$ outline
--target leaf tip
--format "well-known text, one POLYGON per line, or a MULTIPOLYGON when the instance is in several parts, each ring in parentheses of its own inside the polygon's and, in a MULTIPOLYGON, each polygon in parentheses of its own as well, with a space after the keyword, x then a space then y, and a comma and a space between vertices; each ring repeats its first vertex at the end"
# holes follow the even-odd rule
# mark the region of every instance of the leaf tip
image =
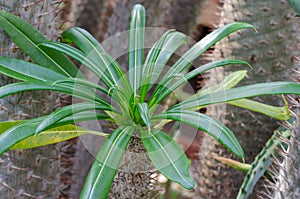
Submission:
POLYGON ((136 4, 133 6, 133 10, 144 11, 145 9, 143 5, 141 4, 136 4))
POLYGON ((189 191, 190 190, 194 189, 195 185, 195 180, 193 178, 189 177, 189 185, 190 186, 186 187, 189 191))
POLYGON ((188 176, 186 176, 183 182, 175 181, 173 182, 176 182, 186 189, 189 190, 193 190, 195 186, 195 181, 192 177, 188 176))

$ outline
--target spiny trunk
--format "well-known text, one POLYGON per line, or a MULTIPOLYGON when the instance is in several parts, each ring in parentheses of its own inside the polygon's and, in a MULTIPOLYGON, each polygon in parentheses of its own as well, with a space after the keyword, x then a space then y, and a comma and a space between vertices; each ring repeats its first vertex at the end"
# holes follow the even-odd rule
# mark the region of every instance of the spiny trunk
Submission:
MULTIPOLYGON (((245 30, 231 35, 218 44, 214 53, 214 59, 230 58, 246 60, 252 65, 253 70, 248 70, 248 77, 239 85, 243 85, 260 82, 286 80, 291 80, 291 75, 297 66, 294 57, 299 54, 299 48, 297 40, 293 40, 299 32, 299 23, 296 23, 293 16, 293 12, 285 2, 280 0, 270 0, 266 1, 252 0, 225 0, 221 16, 220 26, 236 21, 247 22, 257 27, 258 31, 257 33, 251 30, 245 30)), ((246 162, 250 164, 277 127, 276 120, 238 108, 227 105, 226 113, 226 124, 236 135, 245 151, 246 162)), ((214 160, 212 156, 216 155, 234 158, 232 154, 217 144, 211 153, 202 160, 202 167, 203 179, 200 185, 200 196, 211 198, 234 198, 237 194, 244 176, 239 172, 228 168, 214 160)), ((256 98, 256 100, 261 100, 269 104, 278 105, 281 100, 280 97, 269 96, 271 97, 256 98)), ((252 196, 254 199, 257 195, 256 191, 252 196)), ((226 68, 227 73, 233 68, 226 68)))
POLYGON ((131 139, 127 149, 123 158, 116 176, 112 186, 111 191, 108 198, 112 199, 127 198, 158 198, 161 191, 160 187, 157 183, 157 172, 155 168, 152 164, 142 143, 139 137, 133 136, 131 139))
POLYGON ((275 184, 271 184, 270 190, 274 192, 270 198, 281 199, 289 198, 290 199, 296 199, 300 197, 300 119, 300 115, 299 111, 300 105, 298 101, 296 105, 297 110, 293 116, 297 118, 296 124, 290 127, 291 132, 291 137, 288 141, 287 149, 285 152, 282 163, 279 165, 279 169, 278 173, 276 177, 277 181, 275 184))
MULTIPOLYGON (((291 125, 290 129, 292 133, 290 138, 287 142, 287 149, 284 153, 283 161, 279 168, 279 172, 277 176, 276 175, 277 181, 274 186, 271 186, 271 191, 273 191, 273 195, 269 198, 282 199, 289 198, 293 199, 300 198, 300 100, 299 96, 291 96, 290 103, 292 106, 291 110, 293 111, 292 117, 296 118, 295 124, 291 125)), ((300 83, 300 66, 299 68, 300 61, 300 57, 296 57, 297 65, 292 76, 294 81, 300 83)), ((294 23, 299 23, 299 18, 294 20, 294 23)), ((293 37, 292 40, 297 41, 299 37, 293 37)), ((300 54, 299 49, 298 50, 298 54, 300 54)))
MULTIPOLYGON (((278 180, 275 184, 271 184, 270 189, 271 193, 274 193, 269 197, 272 198, 279 199, 283 199, 287 198, 294 199, 300 198, 300 100, 299 96, 291 96, 290 103, 292 106, 291 110, 293 111, 292 116, 296 118, 295 124, 287 125, 287 126, 291 132, 291 136, 289 140, 288 140, 286 144, 287 150, 282 153, 283 157, 283 161, 280 165, 276 165, 276 163, 274 163, 279 169, 276 177, 274 178, 278 180)), ((295 81, 300 83, 300 67, 298 66, 295 71, 293 75, 295 81)))
MULTIPOLYGON (((36 149, 12 151, 6 153, 0 157, 0 198, 58 198, 60 194, 61 183, 60 178, 60 145, 49 145, 51 146, 41 147, 36 149)), ((14 13, 35 26, 38 30, 44 34, 50 39, 55 39, 58 34, 58 28, 61 24, 59 17, 60 13, 59 2, 49 1, 44 0, 40 1, 29 0, 13 0, 9 1, 1 0, 0 3, 1 9, 14 13)), ((45 91, 39 92, 25 92, 0 99, 0 121, 27 119, 37 117, 52 112, 55 107, 59 104, 59 97, 56 93, 45 91)), ((0 36, 0 42, 1 56, 15 57, 23 59, 27 58, 12 42, 1 29, 0 36)), ((2 75, 0 77, 0 87, 12 82, 14 80, 2 75)))

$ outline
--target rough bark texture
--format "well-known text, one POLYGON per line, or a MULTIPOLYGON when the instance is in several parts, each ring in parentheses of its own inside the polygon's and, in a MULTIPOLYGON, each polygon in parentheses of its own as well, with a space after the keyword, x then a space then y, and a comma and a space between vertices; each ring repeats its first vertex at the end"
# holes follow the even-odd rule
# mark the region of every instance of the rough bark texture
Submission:
MULTIPOLYGON (((298 38, 296 36, 299 32, 299 23, 295 23, 294 13, 285 2, 280 0, 265 1, 233 0, 225 0, 221 18, 220 26, 236 21, 241 21, 250 23, 257 27, 258 31, 257 33, 251 30, 241 31, 228 37, 217 45, 214 55, 215 59, 228 58, 232 58, 246 60, 253 66, 253 70, 248 70, 248 77, 240 84, 248 84, 262 82, 284 80, 291 80, 291 75, 297 66, 294 57, 299 54, 298 38), (297 38, 295 41, 288 38, 297 38)), ((261 149, 277 126, 276 121, 267 117, 234 107, 228 105, 226 111, 227 126, 235 133, 244 149, 245 153, 246 162, 251 163, 256 155, 261 149)), ((219 145, 216 145, 212 152, 202 160, 202 176, 199 189, 199 197, 210 198, 235 198, 239 189, 244 176, 242 173, 228 168, 211 158, 216 155, 234 158, 229 152, 219 145)), ((278 105, 281 99, 273 96, 266 98, 256 98, 256 100, 262 100, 269 104, 278 105)), ((258 194, 255 192, 251 197, 256 198, 258 194)), ((225 71, 229 73, 229 66, 225 71)))
MULTIPOLYGON (((293 199, 300 198, 300 110, 300 100, 299 96, 291 96, 289 103, 293 106, 291 108, 293 111, 292 117, 296 118, 295 124, 290 126, 290 129, 292 132, 290 140, 287 141, 287 145, 288 147, 286 151, 283 151, 283 162, 279 166, 279 172, 277 176, 277 183, 271 187, 271 194, 269 194, 270 198, 280 199, 289 198, 293 199)), ((298 56, 295 60, 297 60, 297 65, 292 75, 294 81, 300 83, 300 61, 298 56)), ((294 19, 294 23, 300 23, 299 18, 294 19)), ((297 37, 293 37, 293 41, 297 41, 299 37, 299 33, 297 37)))
MULTIPOLYGON (((51 146, 41 147, 37 149, 17 151, 11 151, 6 153, 0 157, 0 198, 58 198, 60 194, 61 183, 60 178, 60 155, 61 145, 49 145, 51 146)), ((56 38, 58 34, 58 28, 61 24, 59 17, 60 11, 58 8, 60 2, 42 0, 38 1, 29 0, 11 1, 0 0, 1 9, 14 13, 35 26, 38 30, 44 34, 50 39, 56 38)), ((51 112, 59 103, 58 94, 50 92, 27 92, 0 99, 0 121, 34 118, 51 112)), ((1 30, 0 37, 0 42, 1 56, 16 57, 21 59, 26 57, 20 51, 1 30)), ((1 75, 0 78, 0 87, 12 82, 11 79, 1 75)))
MULTIPOLYGON (((267 194, 268 198, 283 199, 287 198, 292 199, 296 199, 300 197, 300 139, 300 114, 299 112, 300 104, 298 100, 294 100, 294 105, 293 109, 297 108, 293 117, 296 117, 296 123, 290 126, 289 127, 292 133, 291 138, 287 141, 288 145, 287 150, 282 153, 283 157, 282 164, 278 165, 279 169, 276 176, 277 182, 275 184, 271 184, 270 192, 271 194, 267 194)), ((275 164, 277 163, 272 163, 275 164)))
POLYGON ((139 137, 131 137, 131 139, 126 152, 120 165, 119 170, 115 178, 115 181, 112 186, 110 194, 108 198, 116 199, 123 198, 156 198, 159 196, 161 189, 157 184, 157 172, 155 168, 152 164, 142 143, 139 137))
MULTIPOLYGON (((63 13, 62 17, 64 21, 63 26, 64 24, 64 28, 69 28, 75 26, 75 25, 79 19, 80 14, 84 8, 85 8, 88 1, 89 0, 64 0, 64 6, 63 13)), ((90 23, 88 22, 92 20, 87 20, 86 23, 90 23)), ((96 19, 98 17, 93 17, 94 20, 94 18, 96 19)))
MULTIPOLYGON (((269 188, 270 192, 266 195, 270 198, 281 199, 289 198, 290 199, 295 199, 300 198, 300 96, 290 96, 289 101, 291 105, 292 117, 296 118, 295 124, 285 125, 292 131, 291 136, 289 140, 287 140, 285 144, 286 150, 281 149, 282 153, 281 153, 283 160, 282 162, 274 161, 275 168, 280 168, 274 173, 277 174, 274 178, 278 181, 274 184, 271 183, 270 190, 269 188)), ((298 66, 295 70, 293 74, 293 78, 296 82, 300 83, 300 63, 298 57, 298 66)), ((297 23, 299 20, 297 18, 297 23)))

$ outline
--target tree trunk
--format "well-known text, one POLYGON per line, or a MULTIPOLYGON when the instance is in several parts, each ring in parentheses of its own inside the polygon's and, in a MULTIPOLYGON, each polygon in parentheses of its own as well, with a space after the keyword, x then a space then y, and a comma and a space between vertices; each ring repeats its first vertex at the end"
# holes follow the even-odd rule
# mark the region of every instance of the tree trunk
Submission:
MULTIPOLYGON (((286 125, 291 132, 291 136, 289 140, 286 140, 285 147, 287 147, 286 151, 282 151, 282 160, 277 166, 278 162, 273 163, 277 169, 279 170, 275 171, 277 181, 275 184, 273 183, 270 184, 270 194, 268 195, 270 198, 281 199, 289 198, 294 199, 300 198, 300 96, 290 96, 289 101, 292 106, 291 107, 292 113, 292 117, 296 118, 295 124, 286 125)), ((293 78, 296 82, 300 83, 300 67, 298 66, 295 70, 293 74, 293 78)), ((299 60, 299 56, 297 59, 299 64, 300 58, 299 60)), ((299 20, 297 18, 297 23, 299 20)))
MULTIPOLYGON (((57 145, 51 145, 35 149, 12 151, 6 153, 0 157, 0 198, 51 198, 56 199, 60 197, 60 189, 62 188, 60 172, 61 170, 61 149, 62 143, 57 145)), ((49 1, 43 0, 39 1, 29 0, 16 0, 12 1, 0 0, 0 8, 13 13, 32 24, 49 39, 56 39, 58 35, 58 29, 62 23, 60 18, 61 6, 60 1, 49 1)), ((53 92, 43 91, 39 92, 25 92, 0 99, 0 121, 15 120, 19 120, 33 118, 47 114, 51 112, 60 104, 59 95, 53 92)), ((1 29, 0 38, 0 42, 1 56, 14 57, 24 59, 28 59, 8 37, 1 29)), ((2 75, 0 77, 0 87, 12 82, 14 80, 2 75)))
POLYGON ((290 126, 291 134, 291 138, 287 142, 287 150, 283 154, 283 160, 281 164, 276 166, 280 169, 274 173, 278 174, 276 175, 277 182, 269 185, 271 185, 270 191, 274 194, 268 194, 269 198, 282 199, 288 198, 291 199, 296 199, 300 197, 300 115, 299 110, 300 106, 299 99, 297 100, 293 100, 294 104, 293 108, 297 108, 293 117, 296 117, 296 123, 290 126))
MULTIPOLYGON (((231 35, 218 44, 214 53, 214 59, 230 58, 246 60, 252 65, 253 70, 248 69, 248 77, 239 85, 243 85, 261 82, 285 80, 291 80, 291 75, 297 66, 294 57, 299 54, 298 39, 293 40, 299 33, 300 28, 298 22, 296 24, 293 12, 285 2, 280 0, 258 1, 260 0, 224 0, 224 4, 221 16, 220 26, 236 21, 247 22, 254 25, 258 30, 257 34, 251 30, 245 30, 231 35)), ((277 127, 276 121, 265 116, 227 105, 226 114, 226 124, 236 135, 245 151, 245 158, 247 163, 251 163, 261 149, 277 127)), ((236 197, 244 176, 239 172, 224 166, 213 159, 214 155, 223 156, 233 158, 233 155, 218 144, 217 144, 210 154, 203 159, 199 169, 203 177, 200 184, 199 193, 200 197, 215 198, 232 198, 236 197)), ((256 98, 256 100, 261 100, 269 104, 278 105, 281 100, 280 97, 269 96, 271 97, 256 98)), ((256 191, 251 197, 256 198, 258 194, 256 191)), ((225 71, 228 72, 233 68, 226 68, 225 71)))

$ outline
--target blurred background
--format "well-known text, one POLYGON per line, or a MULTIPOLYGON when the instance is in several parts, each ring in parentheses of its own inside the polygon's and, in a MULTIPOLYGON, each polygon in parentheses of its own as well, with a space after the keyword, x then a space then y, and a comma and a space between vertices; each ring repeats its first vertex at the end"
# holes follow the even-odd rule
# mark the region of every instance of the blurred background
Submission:
MULTIPOLYGON (((85 0, 0 0, 0 9, 14 13, 33 25, 48 38, 55 41, 59 41, 61 32, 69 27, 78 26, 87 30, 101 42, 106 43, 112 37, 128 29, 130 12, 133 5, 139 3, 144 5, 147 13, 147 27, 159 27, 169 29, 175 29, 188 35, 192 41, 197 42, 215 29, 229 23, 236 21, 248 22, 256 27, 259 32, 249 31, 241 31, 228 37, 211 49, 190 67, 196 67, 200 64, 224 58, 234 58, 248 61, 254 69, 244 68, 249 71, 247 77, 241 84, 282 80, 297 80, 299 47, 299 23, 294 16, 294 12, 284 0, 222 0, 85 0)), ((100 141, 91 137, 79 138, 54 145, 27 150, 6 152, 0 159, 0 198, 7 199, 13 198, 20 199, 34 198, 39 199, 78 199, 85 178, 94 158, 86 148, 87 143, 89 148, 98 147, 100 141)), ((194 129, 182 128, 177 140, 185 150, 187 155, 191 160, 191 172, 197 184, 194 190, 188 191, 158 175, 147 176, 134 174, 126 174, 122 187, 115 184, 114 189, 110 195, 111 198, 127 198, 123 194, 125 189, 130 192, 141 192, 144 185, 148 190, 138 198, 182 199, 187 198, 228 199, 235 198, 244 177, 244 173, 232 169, 215 160, 215 156, 229 157, 235 159, 231 153, 201 132, 194 129), (192 137, 187 136, 188 132, 195 132, 192 137)), ((277 122, 271 118, 227 105, 202 108, 201 111, 225 122, 227 126, 235 132, 245 151, 246 163, 251 163, 255 157, 278 126, 277 122)), ((20 94, 0 99, 0 121, 34 118, 49 113, 59 107, 72 103, 72 98, 55 93, 42 91, 20 94)), ((228 68, 215 70, 195 78, 189 82, 195 93, 203 87, 213 85, 221 81, 228 72, 240 69, 228 67, 228 68)), ((28 59, 9 38, 0 29, 0 55, 28 59)), ((267 192, 273 188, 264 186, 263 179, 249 198, 267 197, 267 192)), ((106 44, 106 50, 113 55, 123 46, 106 44)), ((270 97, 256 100, 263 100, 271 104, 283 103, 281 98, 270 97)), ((11 79, 0 75, 0 86, 10 83, 11 79)), ((126 57, 116 57, 122 66, 126 67, 126 57)), ((105 131, 111 131, 109 124, 100 123, 105 131)))

